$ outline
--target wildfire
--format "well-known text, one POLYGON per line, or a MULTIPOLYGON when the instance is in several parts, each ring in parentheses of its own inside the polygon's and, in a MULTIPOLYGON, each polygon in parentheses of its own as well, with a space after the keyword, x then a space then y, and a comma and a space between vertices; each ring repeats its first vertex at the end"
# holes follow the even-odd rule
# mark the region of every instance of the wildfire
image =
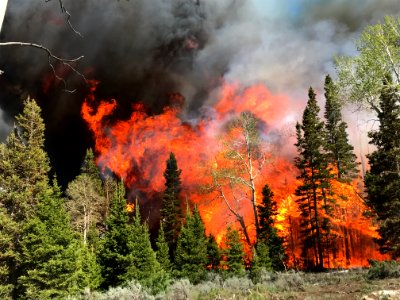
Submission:
MULTIPOLYGON (((113 121, 111 117, 117 105, 117 100, 97 102, 93 93, 98 82, 94 82, 92 92, 86 99, 82 107, 82 116, 87 123, 94 136, 98 164, 101 168, 110 170, 123 180, 131 191, 138 191, 149 196, 162 192, 164 188, 163 171, 170 152, 174 153, 182 170, 181 177, 183 187, 182 198, 198 204, 208 233, 214 234, 218 243, 222 241, 227 226, 235 223, 235 219, 228 211, 225 204, 216 198, 215 193, 204 193, 201 188, 211 183, 210 170, 226 163, 218 156, 221 150, 220 136, 226 121, 244 111, 250 111, 264 123, 263 138, 267 140, 270 133, 281 126, 289 110, 289 100, 285 95, 273 95, 265 86, 260 84, 245 88, 236 83, 224 84, 214 105, 208 108, 209 113, 206 118, 200 118, 194 123, 185 122, 181 118, 183 97, 178 94, 173 94, 175 104, 165 108, 161 114, 153 115, 148 114, 142 105, 135 105, 129 119, 113 121)), ((291 161, 280 155, 280 149, 270 148, 267 166, 256 182, 256 191, 261 191, 263 185, 268 183, 274 192, 279 208, 279 214, 276 218, 276 225, 287 242, 289 255, 294 265, 301 252, 299 246, 299 215, 293 194, 297 185, 296 170, 291 161)), ((355 249, 360 244, 352 244, 351 260, 338 258, 349 256, 341 250, 337 252, 338 257, 332 258, 339 266, 366 265, 366 258, 377 257, 378 253, 372 239, 375 235, 374 229, 362 216, 363 208, 355 194, 345 186, 334 186, 350 196, 345 200, 342 218, 333 220, 342 237, 346 228, 348 242, 353 242, 361 236, 366 242, 362 243, 363 251, 355 249), (360 232, 358 236, 351 240, 355 232, 360 232)), ((251 203, 242 201, 240 209, 246 220, 253 241, 255 237, 251 203)))

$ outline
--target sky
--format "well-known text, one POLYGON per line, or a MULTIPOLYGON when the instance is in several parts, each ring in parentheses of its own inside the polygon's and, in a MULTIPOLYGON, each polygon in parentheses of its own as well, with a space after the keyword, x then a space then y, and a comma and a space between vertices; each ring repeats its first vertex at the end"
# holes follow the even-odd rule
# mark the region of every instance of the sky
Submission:
MULTIPOLYGON (((214 101, 223 82, 238 82, 245 87, 262 82, 274 93, 287 95, 291 101, 293 120, 301 115, 299 109, 307 99, 307 90, 311 85, 315 88, 321 102, 323 80, 327 73, 335 77, 334 55, 356 55, 354 41, 365 27, 383 20, 384 15, 399 15, 400 7, 397 0, 229 0, 130 0, 90 0, 82 1, 64 0, 65 7, 70 11, 72 24, 83 34, 83 39, 72 32, 66 23, 57 1, 37 1, 13 0, 8 5, 0 38, 0 42, 11 41, 26 41, 40 43, 47 46, 59 55, 66 57, 86 56, 78 67, 89 77, 101 81, 98 92, 99 97, 116 97, 121 103, 120 117, 126 117, 125 113, 133 102, 144 102, 156 115, 168 102, 167 93, 180 92, 186 100, 185 120, 196 120, 200 115, 204 106, 214 101)), ((21 110, 23 99, 30 95, 36 98, 42 107, 47 128, 47 141, 46 146, 58 175, 69 180, 77 173, 86 148, 92 144, 91 137, 79 115, 80 106, 87 91, 80 78, 71 73, 64 73, 70 86, 78 90, 72 94, 63 91, 63 85, 53 80, 45 55, 36 50, 0 47, 0 69, 6 72, 0 76, 0 139, 4 140, 6 133, 13 127, 14 115, 21 110), (65 161, 65 153, 71 158, 65 161)), ((352 108, 346 108, 346 115, 353 116, 351 132, 353 143, 366 144, 366 140, 360 140, 358 119, 363 119, 364 115, 354 115, 352 108)))

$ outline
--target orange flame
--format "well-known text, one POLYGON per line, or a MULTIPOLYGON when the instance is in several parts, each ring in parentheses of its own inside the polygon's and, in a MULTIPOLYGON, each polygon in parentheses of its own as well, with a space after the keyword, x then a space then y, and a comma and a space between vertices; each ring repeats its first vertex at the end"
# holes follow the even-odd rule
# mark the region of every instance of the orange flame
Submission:
MULTIPOLYGON (((225 83, 214 106, 209 107, 209 115, 192 123, 184 122, 181 118, 183 97, 178 94, 173 95, 176 105, 164 108, 163 113, 156 115, 148 115, 142 105, 135 105, 129 119, 121 121, 109 121, 118 103, 114 100, 97 102, 93 94, 98 83, 94 81, 91 93, 85 100, 82 107, 82 116, 87 123, 94 136, 98 165, 103 168, 107 168, 123 179, 129 188, 145 193, 162 192, 164 188, 163 174, 170 151, 177 157, 178 165, 182 170, 181 177, 183 187, 182 196, 198 204, 207 232, 214 235, 218 243, 222 242, 227 225, 235 224, 235 218, 228 213, 226 205, 215 198, 215 194, 206 194, 199 192, 199 187, 211 183, 210 170, 228 162, 219 158, 220 150, 219 136, 226 121, 244 111, 250 111, 266 124, 263 137, 267 139, 272 130, 280 127, 288 121, 289 101, 285 95, 273 95, 265 86, 260 84, 245 88, 236 83, 231 84, 225 83)), ((298 183, 296 179, 297 170, 288 159, 279 154, 282 149, 275 149, 271 154, 271 162, 263 171, 256 184, 257 191, 261 191, 263 185, 268 182, 275 195, 279 208, 279 213, 276 219, 276 225, 286 240, 288 255, 293 266, 300 257, 301 250, 300 245, 299 213, 293 195, 298 183)), ((377 235, 369 221, 362 217, 363 206, 350 187, 338 183, 334 187, 349 196, 347 201, 337 199, 344 213, 334 220, 338 236, 342 239, 335 257, 330 258, 330 262, 334 261, 336 266, 365 265, 367 258, 380 258, 372 239, 377 235), (352 249, 349 262, 348 255, 342 251, 345 244, 352 249), (363 239, 362 243, 355 242, 356 239, 363 239)), ((253 242, 255 238, 254 223, 250 201, 242 201, 240 210, 244 217, 253 242)), ((295 141, 289 141, 291 146, 295 141)))

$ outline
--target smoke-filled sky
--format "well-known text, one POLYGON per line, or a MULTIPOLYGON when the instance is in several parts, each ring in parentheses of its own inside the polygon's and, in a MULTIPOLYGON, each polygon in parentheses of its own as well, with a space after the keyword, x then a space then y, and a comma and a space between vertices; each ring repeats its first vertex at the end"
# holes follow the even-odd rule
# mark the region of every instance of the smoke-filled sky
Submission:
MULTIPOLYGON (((101 81, 97 93, 99 97, 116 97, 121 105, 118 113, 121 118, 128 116, 131 102, 143 102, 156 115, 168 102, 170 93, 181 93, 186 99, 185 119, 196 119, 203 110, 203 105, 214 101, 219 87, 224 81, 238 82, 245 86, 263 82, 273 93, 289 95, 294 111, 287 114, 297 113, 306 100, 309 85, 320 91, 326 73, 334 74, 333 56, 356 53, 353 42, 365 26, 382 20, 385 15, 400 13, 400 6, 397 0, 286 0, 151 0, 92 0, 80 1, 64 0, 64 4, 71 14, 71 23, 82 34, 83 38, 74 33, 68 26, 56 0, 48 2, 40 1, 12 0, 8 5, 0 38, 1 42, 18 41, 41 43, 51 49, 58 56, 69 57, 86 56, 77 67, 89 78, 101 81)), ((6 133, 12 126, 13 116, 21 110, 22 99, 29 95, 36 97, 44 112, 44 117, 47 127, 47 147, 55 170, 64 183, 71 179, 78 171, 86 148, 91 145, 91 137, 78 113, 86 91, 84 80, 66 71, 63 76, 68 79, 69 87, 78 89, 74 94, 63 92, 63 85, 55 81, 48 66, 46 55, 38 50, 0 47, 0 69, 5 72, 0 78, 0 139, 4 139, 6 133)))

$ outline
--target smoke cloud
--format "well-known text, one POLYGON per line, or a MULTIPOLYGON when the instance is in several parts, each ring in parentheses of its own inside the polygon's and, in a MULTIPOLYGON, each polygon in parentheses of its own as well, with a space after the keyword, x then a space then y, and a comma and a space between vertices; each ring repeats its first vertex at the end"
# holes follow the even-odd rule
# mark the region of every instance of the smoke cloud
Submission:
MULTIPOLYGON (((328 2, 321 0, 284 1, 242 0, 165 0, 143 1, 92 0, 80 1, 64 0, 64 5, 70 12, 72 25, 82 34, 83 38, 73 33, 66 23, 57 1, 44 2, 20 0, 14 0, 8 4, 0 41, 23 41, 43 44, 59 56, 68 57, 85 56, 84 60, 77 66, 86 76, 100 81, 98 97, 116 97, 121 105, 116 117, 123 118, 129 115, 132 102, 143 102, 152 113, 156 114, 169 104, 171 93, 181 93, 186 99, 185 118, 196 118, 205 104, 215 101, 215 95, 224 80, 239 82, 245 85, 264 82, 273 93, 284 93, 291 98, 294 116, 305 102, 307 88, 311 85, 320 91, 325 74, 334 74, 333 55, 355 53, 353 42, 364 26, 382 20, 384 15, 400 13, 400 9, 396 0, 359 0, 351 1, 337 0, 328 2)), ((58 175, 67 181, 77 173, 85 148, 91 144, 90 137, 78 113, 87 89, 82 79, 60 67, 56 68, 68 79, 69 87, 78 88, 74 94, 63 92, 63 84, 54 79, 47 63, 47 56, 37 50, 0 47, 0 68, 6 72, 0 78, 0 107, 4 112, 0 125, 12 124, 13 117, 21 108, 21 100, 28 95, 37 98, 43 110, 47 129, 47 147, 58 175)))

